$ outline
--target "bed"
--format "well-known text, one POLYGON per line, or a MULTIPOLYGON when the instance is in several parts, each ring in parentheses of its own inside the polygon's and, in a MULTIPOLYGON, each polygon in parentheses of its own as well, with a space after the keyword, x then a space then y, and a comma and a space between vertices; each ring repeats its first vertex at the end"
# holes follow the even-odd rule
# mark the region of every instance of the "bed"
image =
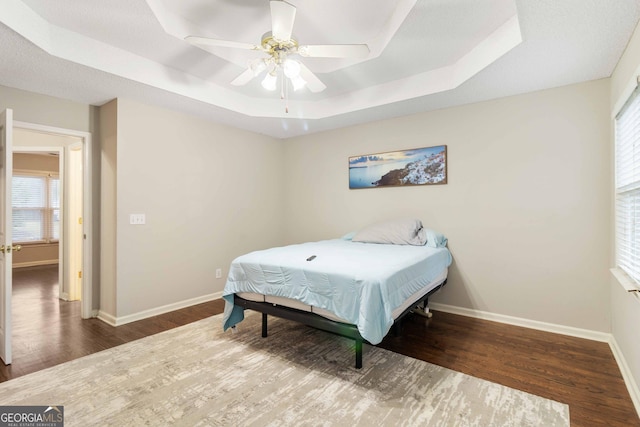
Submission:
POLYGON ((232 328, 243 320, 245 308, 262 312, 262 336, 267 337, 267 314, 296 321, 350 338, 355 340, 356 368, 362 367, 362 343, 367 342, 374 345, 380 343, 393 325, 419 304, 425 307, 429 297, 446 284, 448 268, 452 260, 443 237, 438 243, 431 232, 431 244, 427 244, 427 232, 420 244, 399 244, 362 241, 357 234, 338 239, 292 245, 253 252, 236 258, 232 263, 223 294, 225 300, 224 329, 232 328))

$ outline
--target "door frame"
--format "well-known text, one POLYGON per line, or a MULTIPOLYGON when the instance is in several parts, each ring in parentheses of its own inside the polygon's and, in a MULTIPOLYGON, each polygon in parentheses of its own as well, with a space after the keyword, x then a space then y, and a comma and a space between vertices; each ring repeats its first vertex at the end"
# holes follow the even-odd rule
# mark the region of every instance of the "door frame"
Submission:
MULTIPOLYGON (((83 245, 82 289, 81 310, 81 317, 84 319, 95 317, 92 305, 93 297, 93 239, 92 170, 92 140, 91 133, 82 131, 73 130, 26 122, 18 121, 13 121, 13 128, 16 128, 49 134, 76 137, 82 140, 83 148, 83 232, 84 236, 83 245)), ((19 150, 26 147, 14 147, 14 151, 19 150)))
POLYGON ((66 227, 65 231, 66 239, 65 253, 63 257, 67 267, 66 278, 69 282, 69 286, 66 295, 72 301, 78 299, 78 295, 82 295, 82 276, 78 277, 78 271, 82 272, 83 261, 82 254, 84 239, 83 218, 84 212, 82 212, 84 188, 82 186, 82 175, 77 172, 83 171, 83 146, 81 141, 65 146, 64 168, 65 180, 64 188, 66 192, 64 207, 66 211, 65 223, 66 227), (79 259, 76 249, 79 243, 80 255, 79 259))
POLYGON ((12 151, 13 109, 8 108, 0 112, 1 119, 0 124, 0 146, 2 158, 2 165, 0 173, 0 181, 2 181, 2 203, 3 203, 0 227, 3 232, 2 238, 5 242, 0 242, 4 248, 2 258, 2 272, 0 279, 1 291, 0 300, 2 304, 0 308, 0 357, 5 365, 10 365, 12 361, 12 251, 12 220, 11 193, 13 155, 12 151), (10 246, 11 250, 7 251, 5 246, 10 246))

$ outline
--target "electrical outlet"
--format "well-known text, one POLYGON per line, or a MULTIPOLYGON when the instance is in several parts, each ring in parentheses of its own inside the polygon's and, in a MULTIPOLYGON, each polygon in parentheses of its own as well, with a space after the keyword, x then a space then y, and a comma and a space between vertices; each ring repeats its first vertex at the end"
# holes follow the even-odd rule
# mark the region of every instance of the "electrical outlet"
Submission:
POLYGON ((217 279, 222 278, 222 270, 221 268, 217 268, 215 272, 215 275, 217 279))
POLYGON ((130 214, 130 224, 133 225, 143 225, 146 223, 146 219, 145 214, 130 214))

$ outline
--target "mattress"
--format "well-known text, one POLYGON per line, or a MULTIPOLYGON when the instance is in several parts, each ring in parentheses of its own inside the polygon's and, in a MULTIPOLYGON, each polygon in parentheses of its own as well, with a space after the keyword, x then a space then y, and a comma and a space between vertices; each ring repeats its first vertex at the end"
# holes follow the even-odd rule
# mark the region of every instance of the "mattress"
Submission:
POLYGON ((224 328, 231 327, 243 319, 243 308, 233 304, 233 294, 250 293, 268 296, 271 303, 291 304, 288 300, 293 300, 302 304, 298 308, 312 310, 356 326, 362 337, 373 344, 379 343, 393 324, 393 313, 415 294, 429 291, 424 289, 444 274, 452 261, 448 249, 420 246, 362 243, 336 239, 288 246, 253 252, 239 257, 232 262, 223 294, 225 301, 224 328))
MULTIPOLYGON (((349 323, 346 319, 342 319, 330 311, 320 308, 314 307, 292 299, 254 293, 242 292, 235 294, 244 299, 256 302, 264 302, 287 307, 316 314, 334 321, 344 323, 349 323)), ((423 288, 418 291, 408 298, 404 303, 393 310, 391 315, 394 320, 398 318, 404 311, 412 306, 414 302, 419 300, 447 279, 448 269, 445 269, 437 278, 423 288)))

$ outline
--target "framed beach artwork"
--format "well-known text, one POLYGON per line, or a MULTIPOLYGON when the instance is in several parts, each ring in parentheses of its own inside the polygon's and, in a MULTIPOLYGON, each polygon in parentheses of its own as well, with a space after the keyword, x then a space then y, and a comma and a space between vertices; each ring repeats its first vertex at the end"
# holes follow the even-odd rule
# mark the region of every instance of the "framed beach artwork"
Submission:
POLYGON ((447 184, 447 145, 429 147, 351 157, 349 159, 349 189, 373 188, 391 186, 424 185, 447 184))

